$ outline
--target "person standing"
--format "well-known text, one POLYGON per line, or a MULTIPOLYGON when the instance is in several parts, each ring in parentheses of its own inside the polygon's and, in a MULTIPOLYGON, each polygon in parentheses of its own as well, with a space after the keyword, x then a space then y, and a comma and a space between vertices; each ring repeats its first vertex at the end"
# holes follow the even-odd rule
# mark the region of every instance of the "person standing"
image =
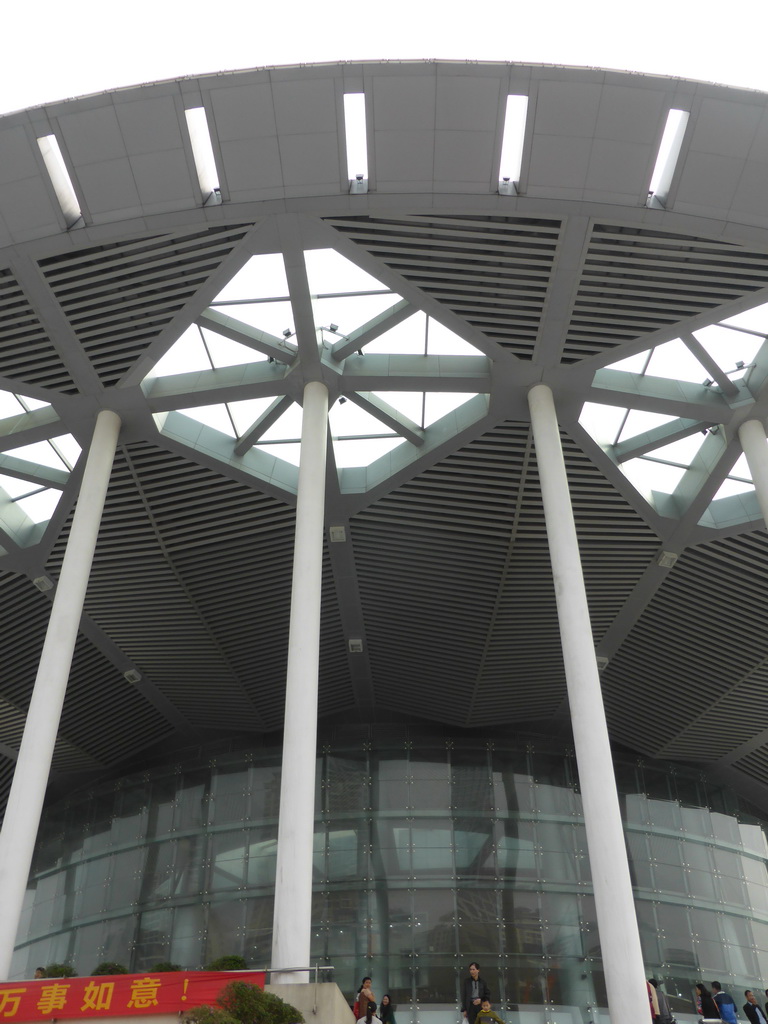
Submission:
POLYGON ((751 990, 745 990, 745 996, 747 1000, 743 1007, 744 1012, 751 1024, 768 1024, 764 1013, 751 990))
POLYGON ((712 995, 718 1009, 720 1017, 728 1024, 738 1024, 738 1020, 735 1002, 731 996, 722 990, 722 987, 718 981, 711 982, 712 990, 712 995))
POLYGON ((697 1002, 701 1005, 697 1007, 703 1018, 717 1020, 720 1016, 718 1008, 710 992, 702 982, 697 982, 695 986, 697 997, 697 1002))
POLYGON ((375 1004, 375 998, 371 986, 371 977, 363 977, 357 996, 357 1011, 358 1019, 365 1017, 367 1011, 368 1003, 371 1002, 375 1004))
POLYGON ((469 976, 463 980, 462 995, 462 1012, 469 1024, 473 1024, 484 999, 490 999, 490 991, 486 983, 480 976, 480 969, 477 961, 469 964, 469 976))
POLYGON ((379 1009, 379 1017, 383 1024, 396 1024, 394 1012, 395 1008, 391 1001, 390 995, 388 994, 383 995, 379 1009))
POLYGON ((655 989, 658 1003, 659 1017, 659 1024, 673 1024, 674 1020, 668 1000, 665 993, 659 986, 659 980, 652 978, 648 980, 650 984, 655 989))

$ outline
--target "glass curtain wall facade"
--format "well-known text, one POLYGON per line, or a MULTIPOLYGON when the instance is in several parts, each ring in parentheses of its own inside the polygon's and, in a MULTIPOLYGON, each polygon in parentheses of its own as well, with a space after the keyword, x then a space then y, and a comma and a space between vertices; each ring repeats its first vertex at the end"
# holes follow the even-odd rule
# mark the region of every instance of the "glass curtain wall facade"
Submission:
MULTIPOLYGON (((570 1008, 586 1022, 590 1008, 607 1004, 575 761, 569 749, 547 738, 471 737, 388 726, 373 734, 360 727, 325 735, 318 747, 312 960, 335 967, 334 978, 351 1000, 362 976, 371 975, 376 996, 388 991, 399 1008, 398 1021, 455 1019, 459 983, 470 959, 477 959, 501 1011, 526 1008, 552 1020, 548 1007, 570 1008)), ((37 964, 68 962, 84 975, 102 960, 116 960, 139 972, 164 959, 192 969, 228 952, 242 954, 254 969, 269 966, 281 751, 278 745, 191 757, 78 794, 46 810, 12 974, 29 977, 37 964)), ((763 990, 768 979, 768 825, 754 809, 692 768, 617 758, 617 772, 647 973, 662 978, 676 1013, 693 1012, 692 983, 716 977, 737 996, 747 987, 763 990)))

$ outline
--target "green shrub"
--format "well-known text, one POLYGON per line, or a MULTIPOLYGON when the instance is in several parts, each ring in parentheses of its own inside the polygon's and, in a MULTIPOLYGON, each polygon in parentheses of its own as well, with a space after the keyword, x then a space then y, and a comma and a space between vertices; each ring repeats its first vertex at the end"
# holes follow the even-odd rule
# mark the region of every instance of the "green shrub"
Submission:
POLYGON ((304 1019, 300 1011, 274 994, 265 992, 257 986, 233 980, 222 989, 217 998, 217 1003, 238 1021, 242 1024, 303 1024, 304 1019))
POLYGON ((184 1017, 185 1024, 241 1024, 238 1020, 225 1010, 216 1006, 203 1005, 191 1009, 184 1017))
POLYGON ((75 969, 69 965, 61 963, 53 963, 45 966, 45 974, 46 978, 68 978, 77 976, 75 969))
POLYGON ((129 974, 128 968, 121 964, 116 962, 102 962, 91 972, 91 976, 114 975, 129 974))
POLYGON ((151 968, 149 973, 154 973, 175 972, 180 971, 183 969, 178 965, 165 960, 156 964, 151 968))
POLYGON ((206 965, 204 970, 213 971, 222 971, 247 970, 247 965, 245 959, 241 956, 237 955, 227 955, 219 958, 206 965))

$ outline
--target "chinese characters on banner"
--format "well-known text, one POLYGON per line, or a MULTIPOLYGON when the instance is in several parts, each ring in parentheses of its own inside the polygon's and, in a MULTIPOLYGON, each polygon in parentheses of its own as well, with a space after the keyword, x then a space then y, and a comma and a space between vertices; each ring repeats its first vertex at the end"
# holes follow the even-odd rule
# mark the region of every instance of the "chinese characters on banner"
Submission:
POLYGON ((173 1013, 206 1004, 214 1004, 221 989, 232 980, 263 986, 265 981, 265 972, 206 972, 196 971, 151 974, 42 979, 32 981, 0 983, 0 1021, 36 1021, 58 1019, 173 1013))

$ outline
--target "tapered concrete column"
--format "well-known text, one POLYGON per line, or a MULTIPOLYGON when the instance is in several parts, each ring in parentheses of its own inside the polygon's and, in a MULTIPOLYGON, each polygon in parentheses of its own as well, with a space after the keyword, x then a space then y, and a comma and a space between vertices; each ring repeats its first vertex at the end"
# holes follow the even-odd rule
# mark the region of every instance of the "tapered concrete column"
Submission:
POLYGON ((765 428, 761 421, 753 419, 745 422, 739 427, 738 435, 751 473, 763 518, 768 526, 768 441, 765 428))
POLYGON ((105 409, 97 418, 75 512, 52 608, 0 837, 0 979, 6 980, 8 976, 50 770, 76 640, 120 427, 120 417, 105 409))
POLYGON ((531 389, 528 396, 547 529, 570 708, 610 1014, 615 1024, 649 1024, 649 1007, 644 968, 611 753, 578 546, 552 390, 540 383, 531 389))
POLYGON ((308 967, 310 952, 319 658, 328 393, 323 382, 309 382, 304 390, 300 466, 299 471, 287 674, 272 951, 272 984, 309 980, 307 974, 279 973, 280 968, 308 967))

